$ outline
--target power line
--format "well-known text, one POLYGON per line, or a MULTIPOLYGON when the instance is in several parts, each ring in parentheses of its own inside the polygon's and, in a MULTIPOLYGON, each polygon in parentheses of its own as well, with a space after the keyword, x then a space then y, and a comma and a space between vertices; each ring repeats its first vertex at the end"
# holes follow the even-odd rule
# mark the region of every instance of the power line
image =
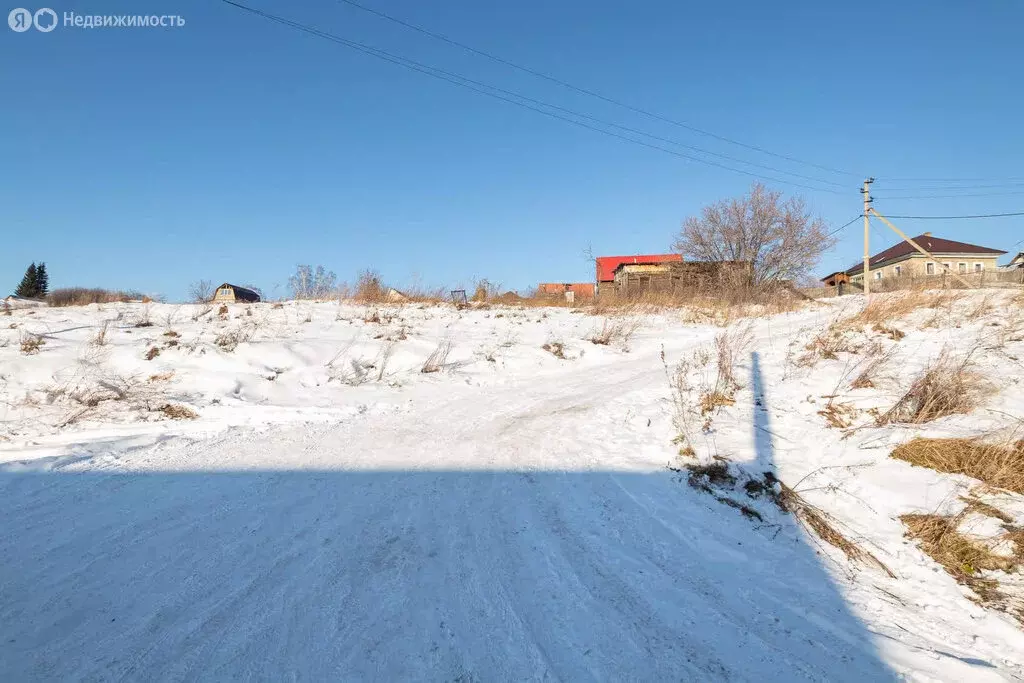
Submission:
POLYGON ((951 216, 927 216, 899 215, 885 214, 887 218, 911 219, 932 220, 976 219, 1002 217, 1020 216, 1024 216, 1024 211, 1019 212, 1002 213, 988 214, 967 215, 951 216))
MULTIPOLYGON (((686 159, 764 180, 796 186, 815 191, 843 194, 836 191, 754 173, 709 160, 696 157, 597 127, 526 103, 530 102, 609 126, 710 154, 716 154, 652 135, 528 97, 403 57, 276 15, 229 0, 220 0, 226 4, 289 27, 337 43, 368 55, 453 84, 484 95, 513 104, 580 127, 686 159), (507 97, 496 93, 504 93, 507 97)), ((840 185, 830 181, 812 180, 816 182, 840 185)), ((737 160, 747 165, 760 166, 751 162, 737 160)), ((789 172, 773 169, 784 174, 795 175, 789 172)))
POLYGON ((848 222, 842 226, 828 233, 825 237, 830 237, 848 227, 858 220, 860 220, 863 216, 863 214, 859 214, 848 222))
POLYGON ((559 85, 572 91, 592 97, 645 116, 683 128, 690 131, 767 155, 842 175, 858 176, 859 174, 818 164, 775 152, 713 133, 624 102, 589 89, 575 85, 546 73, 526 67, 506 59, 463 43, 449 37, 403 20, 376 9, 361 4, 352 0, 337 0, 353 7, 477 55, 559 85))
POLYGON ((1011 178, 933 178, 885 177, 880 177, 876 179, 880 182, 888 182, 892 181, 903 182, 933 182, 940 183, 944 182, 953 183, 970 183, 993 182, 997 181, 1015 183, 1024 182, 1024 178, 1015 177, 1011 178))
POLYGON ((1020 187, 1024 186, 1024 182, 1011 182, 1007 183, 989 184, 975 185, 941 186, 894 187, 884 188, 887 191, 954 191, 970 189, 984 189, 1008 187, 1020 187))
MULTIPOLYGON (((982 193, 952 194, 904 195, 892 195, 884 197, 876 197, 877 199, 884 200, 923 199, 969 198, 974 197, 1004 196, 1019 195, 1024 194, 1024 190, 1017 191, 982 193)), ((958 188, 948 188, 951 189, 960 189, 958 188)))

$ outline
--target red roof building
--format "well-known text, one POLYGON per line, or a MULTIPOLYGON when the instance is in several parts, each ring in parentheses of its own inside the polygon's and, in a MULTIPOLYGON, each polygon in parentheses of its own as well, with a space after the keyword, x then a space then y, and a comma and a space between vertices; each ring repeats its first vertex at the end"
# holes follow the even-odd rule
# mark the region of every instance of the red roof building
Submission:
POLYGON ((614 282, 615 269, 624 264, 654 264, 670 262, 682 262, 682 254, 657 254, 654 255, 610 256, 596 257, 596 279, 598 284, 614 282))

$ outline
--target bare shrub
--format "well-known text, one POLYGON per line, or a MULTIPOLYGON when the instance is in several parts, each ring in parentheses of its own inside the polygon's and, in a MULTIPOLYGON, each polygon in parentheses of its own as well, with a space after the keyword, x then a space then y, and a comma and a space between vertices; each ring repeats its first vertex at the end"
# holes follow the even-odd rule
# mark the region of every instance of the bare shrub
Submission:
POLYGON ((805 352, 795 359, 795 364, 799 367, 814 367, 820 359, 834 360, 839 358, 838 353, 858 353, 862 347, 849 338, 849 331, 840 324, 833 323, 815 335, 804 347, 805 352))
POLYGON ((984 482, 992 486, 1024 494, 1024 440, 1005 439, 992 434, 970 439, 948 438, 916 438, 892 450, 891 457, 941 472, 966 475, 984 482))
POLYGON ((729 329, 717 335, 714 342, 717 362, 717 376, 715 390, 730 396, 742 386, 736 378, 736 368, 741 358, 745 356, 753 341, 753 330, 751 324, 744 324, 729 329))
POLYGON ((109 323, 109 320, 104 320, 100 328, 93 337, 90 342, 93 346, 101 347, 106 345, 107 341, 107 335, 109 323))
POLYGON ((213 309, 212 303, 206 302, 196 306, 191 317, 191 321, 195 322, 210 314, 213 309))
POLYGON ((289 287, 294 299, 327 299, 332 297, 337 285, 337 276, 332 272, 327 270, 321 265, 316 266, 315 271, 310 265, 299 265, 295 274, 289 277, 289 287))
POLYGON ((6 316, 10 316, 14 314, 12 314, 12 309, 9 303, 5 300, 0 303, 0 310, 2 310, 2 314, 6 316))
POLYGON ((600 330, 597 330, 591 335, 590 340, 593 344, 600 345, 610 345, 614 343, 621 343, 625 348, 633 335, 639 327, 640 323, 640 319, 618 319, 613 322, 606 318, 603 322, 600 330))
POLYGON ((29 333, 23 333, 21 339, 20 346, 21 354, 30 355, 38 353, 41 347, 45 345, 45 340, 40 336, 29 333))
POLYGON ((249 322, 239 327, 231 330, 226 330, 222 332, 215 337, 214 343, 225 351, 228 352, 234 351, 240 343, 248 342, 252 340, 259 328, 259 324, 255 322, 249 322))
POLYGON ((81 306, 95 303, 99 304, 125 302, 142 300, 145 295, 134 291, 119 291, 96 288, 71 287, 54 290, 47 295, 46 300, 49 306, 54 307, 81 306))
POLYGON ((480 279, 476 284, 474 293, 470 300, 477 302, 485 302, 496 298, 500 295, 501 285, 497 283, 493 283, 487 279, 480 279))
POLYGON ((442 340, 434 350, 428 357, 421 368, 421 373, 432 373, 440 371, 445 365, 452 346, 451 340, 442 340))
POLYGON ((208 280, 199 280, 192 282, 189 286, 188 294, 190 301, 197 303, 205 303, 212 300, 214 293, 214 285, 212 281, 208 280))
POLYGON ((855 369, 857 373, 850 385, 852 389, 873 388, 877 385, 881 374, 891 359, 893 353, 892 349, 886 350, 880 346, 870 346, 862 363, 855 369))
POLYGON ((755 282, 783 279, 796 279, 810 272, 822 254, 835 245, 835 239, 829 235, 824 220, 811 215, 802 199, 796 197, 781 202, 781 193, 769 190, 759 183, 755 183, 748 194, 741 198, 721 201, 704 208, 700 217, 687 217, 672 248, 694 261, 747 261, 753 263, 753 277, 755 282))
POLYGON ((166 417, 177 420, 188 419, 197 419, 199 416, 197 412, 186 406, 179 404, 172 404, 168 403, 163 405, 159 409, 166 417))
POLYGON ((878 419, 878 425, 893 423, 910 423, 917 424, 934 420, 949 415, 970 413, 980 402, 982 397, 991 387, 981 375, 971 369, 970 354, 959 360, 955 359, 944 349, 939 355, 928 363, 898 402, 878 419))
POLYGON ((359 273, 357 277, 353 299, 360 302, 367 303, 381 303, 385 301, 386 295, 386 291, 381 277, 378 271, 371 269, 366 269, 359 273))
POLYGON ((117 415, 137 411, 152 412, 167 402, 159 400, 158 388, 155 382, 143 382, 133 376, 114 374, 97 364, 92 364, 83 372, 77 372, 68 380, 45 389, 46 404, 66 406, 67 411, 55 426, 62 428, 75 423, 87 417, 117 415))
POLYGON ((678 455, 682 458, 696 457, 696 453, 693 447, 689 400, 691 388, 689 381, 690 365, 685 361, 681 361, 674 367, 670 369, 666 358, 663 346, 659 355, 668 381, 672 403, 672 420, 676 433, 673 442, 678 448, 678 455))
POLYGON ((154 326, 151 320, 151 309, 148 304, 143 306, 134 318, 133 327, 138 328, 145 328, 154 326))

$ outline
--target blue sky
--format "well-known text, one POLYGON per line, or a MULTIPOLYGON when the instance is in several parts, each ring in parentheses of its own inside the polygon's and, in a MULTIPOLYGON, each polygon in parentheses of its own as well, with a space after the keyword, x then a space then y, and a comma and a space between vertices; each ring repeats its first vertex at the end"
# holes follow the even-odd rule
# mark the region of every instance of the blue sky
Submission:
MULTIPOLYGON (((46 260, 52 284, 136 289, 180 300, 193 280, 249 282, 280 296, 297 263, 323 264, 345 279, 370 266, 396 284, 459 285, 483 276, 517 290, 545 281, 590 280, 594 271, 583 255, 665 251, 683 219, 708 203, 745 192, 754 178, 620 141, 452 86, 209 0, 146 3, 146 13, 182 15, 187 24, 176 29, 57 27, 52 33, 0 31, 0 237, 0 289, 15 287, 29 260, 46 260)), ((839 175, 769 157, 614 107, 457 49, 333 0, 252 0, 246 4, 469 77, 689 145, 841 184, 836 194, 768 182, 787 193, 799 194, 836 228, 860 213, 860 177, 1024 179, 1024 137, 1021 131, 1024 4, 1011 2, 718 3, 550 1, 367 0, 363 3, 529 67, 717 134, 854 174, 839 175)), ((877 182, 878 210, 896 215, 994 213, 1024 210, 1024 185, 970 191, 1008 194, 950 199, 884 199, 886 187, 934 186, 927 181, 877 182)), ((967 222, 897 221, 911 235, 925 231, 1009 250, 1024 237, 1024 217, 967 222)), ((136 14, 143 2, 100 0, 49 5, 60 14, 136 14)), ((842 232, 841 242, 820 264, 821 273, 851 264, 860 254, 860 223, 842 232)), ((896 240, 879 224, 872 235, 874 252, 896 240)), ((892 195, 968 193, 891 190, 892 195)), ((802 180, 729 162, 723 163, 767 175, 802 180)))

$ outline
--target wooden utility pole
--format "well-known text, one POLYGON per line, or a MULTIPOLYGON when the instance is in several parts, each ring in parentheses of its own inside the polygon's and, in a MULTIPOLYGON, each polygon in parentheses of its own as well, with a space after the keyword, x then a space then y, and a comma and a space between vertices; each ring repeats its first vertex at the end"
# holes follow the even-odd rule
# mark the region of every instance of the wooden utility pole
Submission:
POLYGON ((871 200, 870 195, 870 184, 874 182, 874 177, 865 179, 862 190, 863 198, 863 219, 864 235, 863 258, 863 286, 865 297, 870 297, 870 282, 869 263, 870 259, 869 242, 870 223, 869 222, 869 213, 871 200))

